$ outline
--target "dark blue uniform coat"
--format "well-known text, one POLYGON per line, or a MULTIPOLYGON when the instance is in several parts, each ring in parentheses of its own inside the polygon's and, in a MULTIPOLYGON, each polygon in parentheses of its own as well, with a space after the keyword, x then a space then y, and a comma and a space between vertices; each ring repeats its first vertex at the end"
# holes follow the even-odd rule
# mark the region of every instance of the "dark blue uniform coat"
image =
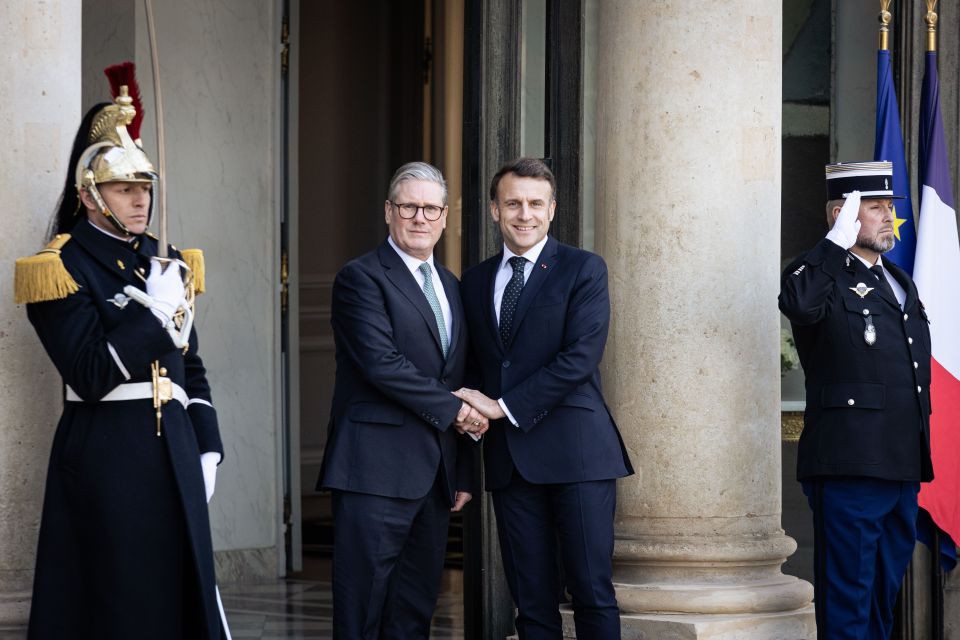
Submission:
POLYGON ((933 476, 929 445, 930 383, 931 344, 927 316, 912 279, 893 263, 884 260, 884 267, 894 276, 907 294, 903 309, 880 286, 878 280, 861 261, 825 238, 813 249, 795 260, 783 271, 779 307, 790 321, 805 376, 806 406, 803 431, 799 443, 797 472, 799 481, 821 476, 856 476, 898 481, 930 481, 933 476), (872 323, 876 338, 874 344, 867 344, 865 332, 872 323), (854 291, 861 283, 874 289, 862 297, 854 291))
POLYGON ((151 311, 131 300, 122 308, 111 301, 127 285, 146 287, 136 272, 149 273, 149 257, 157 254, 157 240, 143 235, 133 245, 107 236, 82 220, 60 254, 65 267, 81 288, 64 299, 27 305, 28 317, 65 383, 85 401, 65 403, 52 446, 41 524, 29 632, 29 638, 220 638, 220 620, 216 600, 211 534, 199 455, 204 452, 223 452, 215 410, 205 403, 191 403, 187 409, 175 399, 163 406, 162 437, 157 437, 152 399, 98 402, 120 383, 151 381, 151 362, 158 359, 171 379, 185 390, 189 398, 210 401, 210 392, 194 331, 187 354, 176 348, 151 311), (130 378, 126 377, 107 347, 111 344, 130 378))

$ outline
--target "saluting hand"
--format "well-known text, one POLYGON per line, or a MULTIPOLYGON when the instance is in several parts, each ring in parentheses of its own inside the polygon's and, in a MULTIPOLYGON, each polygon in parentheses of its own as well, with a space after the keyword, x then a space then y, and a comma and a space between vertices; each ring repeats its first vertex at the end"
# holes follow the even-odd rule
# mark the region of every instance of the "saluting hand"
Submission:
POLYGON ((847 197, 836 219, 832 228, 825 237, 844 249, 849 249, 855 245, 861 225, 858 216, 860 207, 861 195, 859 191, 853 191, 847 197))

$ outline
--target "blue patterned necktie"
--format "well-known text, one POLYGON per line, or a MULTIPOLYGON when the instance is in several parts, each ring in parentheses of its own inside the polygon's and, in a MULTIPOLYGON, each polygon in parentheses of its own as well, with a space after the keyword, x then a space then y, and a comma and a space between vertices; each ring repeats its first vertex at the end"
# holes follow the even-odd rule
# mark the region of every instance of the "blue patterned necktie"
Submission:
POLYGON ((527 261, 525 257, 513 256, 508 261, 513 270, 513 274, 504 291, 500 309, 499 330, 502 343, 505 347, 509 344, 512 332, 512 325, 519 298, 524 284, 524 268, 527 261))
POLYGON ((419 270, 423 274, 424 280, 423 291, 436 320, 440 338, 443 355, 446 357, 449 349, 449 338, 448 338, 441 306, 432 281, 432 271, 429 263, 424 262, 420 265, 419 270))

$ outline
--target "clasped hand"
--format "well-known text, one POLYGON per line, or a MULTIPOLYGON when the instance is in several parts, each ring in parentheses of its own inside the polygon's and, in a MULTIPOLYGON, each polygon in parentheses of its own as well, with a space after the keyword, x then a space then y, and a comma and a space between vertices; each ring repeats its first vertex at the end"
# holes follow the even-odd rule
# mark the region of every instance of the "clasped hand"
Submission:
POLYGON ((452 392, 464 402, 455 427, 462 433, 471 433, 477 436, 482 435, 489 427, 489 421, 504 418, 505 414, 498 401, 489 397, 477 390, 465 388, 452 392), (460 416, 466 416, 464 422, 467 424, 461 424, 460 416))

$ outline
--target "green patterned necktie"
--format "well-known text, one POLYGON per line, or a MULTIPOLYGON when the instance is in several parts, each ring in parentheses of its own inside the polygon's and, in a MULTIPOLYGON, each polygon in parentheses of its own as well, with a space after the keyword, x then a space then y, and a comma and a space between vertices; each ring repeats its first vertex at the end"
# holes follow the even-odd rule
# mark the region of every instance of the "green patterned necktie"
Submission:
POLYGON ((424 278, 423 291, 437 322, 443 355, 446 357, 449 349, 449 338, 448 338, 441 306, 433 284, 430 264, 425 262, 420 265, 419 269, 424 278))

